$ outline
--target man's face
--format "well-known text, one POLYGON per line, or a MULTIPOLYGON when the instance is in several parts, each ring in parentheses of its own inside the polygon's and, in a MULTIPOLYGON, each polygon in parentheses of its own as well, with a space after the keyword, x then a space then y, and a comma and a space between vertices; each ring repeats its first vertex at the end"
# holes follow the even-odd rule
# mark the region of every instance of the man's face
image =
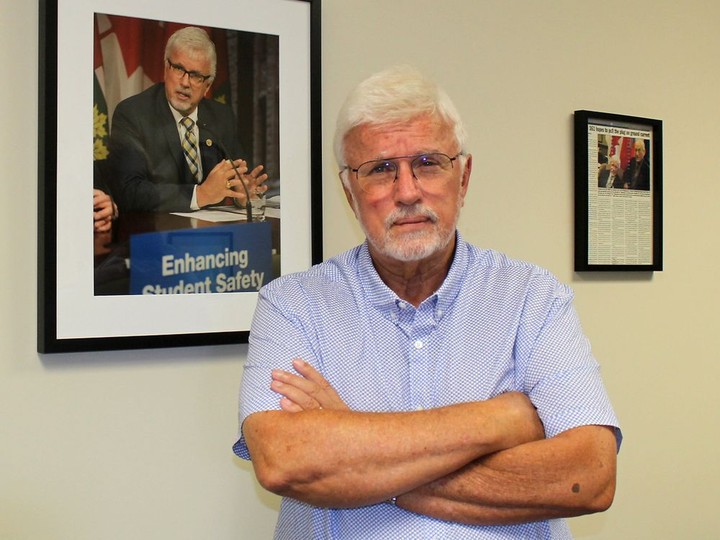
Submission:
POLYGON ((611 161, 610 164, 610 169, 613 175, 617 175, 619 167, 617 162, 615 161, 611 161))
MULTIPOLYGON (((397 261, 421 260, 442 252, 454 238, 455 229, 467 190, 472 162, 468 155, 462 176, 460 158, 453 162, 446 179, 436 183, 422 183, 414 178, 409 159, 400 159, 396 179, 385 192, 372 194, 362 190, 353 171, 347 171, 350 186, 345 188, 346 196, 368 239, 372 252, 397 261)), ((406 123, 376 126, 360 125, 349 131, 345 138, 345 162, 354 169, 366 161, 439 152, 454 158, 460 151, 451 126, 436 117, 424 115, 406 123)))
POLYGON ((639 141, 640 142, 636 142, 634 147, 635 149, 635 156, 638 161, 641 161, 644 157, 646 153, 645 147, 644 143, 639 141))
MULTIPOLYGON (((206 80, 201 83, 193 82, 187 73, 178 73, 177 69, 173 69, 166 59, 164 77, 166 97, 173 108, 184 115, 191 114, 196 108, 209 89, 212 81, 206 80)), ((169 56, 169 60, 173 65, 178 66, 188 72, 194 72, 204 75, 209 75, 211 68, 210 61, 201 54, 191 54, 175 48, 169 56)))

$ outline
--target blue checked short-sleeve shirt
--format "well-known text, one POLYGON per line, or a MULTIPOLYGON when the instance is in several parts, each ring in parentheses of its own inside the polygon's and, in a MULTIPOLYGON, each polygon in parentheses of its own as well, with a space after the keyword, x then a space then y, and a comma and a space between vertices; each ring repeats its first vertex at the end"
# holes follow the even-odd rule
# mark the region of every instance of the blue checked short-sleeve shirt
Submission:
MULTIPOLYGON (((621 437, 616 418, 605 391, 599 371, 572 304, 572 291, 543 269, 466 243, 458 233, 455 257, 442 287, 417 308, 398 298, 377 276, 366 243, 303 272, 278 278, 261 290, 250 333, 250 346, 240 391, 239 423, 254 412, 279 409, 279 396, 269 389, 272 369, 292 370, 293 358, 302 358, 317 368, 353 410, 383 412, 434 408, 460 402, 484 400, 512 390, 527 394, 537 409, 549 438, 579 425, 614 425, 619 445, 621 437)), ((512 526, 468 526, 417 515, 385 503, 354 509, 327 509, 284 498, 274 538, 298 540, 339 539, 345 540, 440 539, 561 539, 572 538, 564 520, 552 520, 512 526)), ((233 448, 238 457, 251 459, 242 435, 233 448)))

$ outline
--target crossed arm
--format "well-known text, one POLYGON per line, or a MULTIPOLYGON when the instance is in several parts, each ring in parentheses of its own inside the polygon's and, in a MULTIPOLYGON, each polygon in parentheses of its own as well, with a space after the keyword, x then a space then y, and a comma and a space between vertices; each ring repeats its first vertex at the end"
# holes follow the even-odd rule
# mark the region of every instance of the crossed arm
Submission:
POLYGON ((512 392, 489 400, 465 403, 423 411, 396 413, 364 413, 351 411, 326 380, 308 364, 295 360, 296 374, 276 370, 270 387, 281 396, 281 410, 251 414, 243 423, 243 431, 259 482, 271 491, 322 507, 354 507, 377 503, 396 496, 399 507, 441 519, 474 524, 509 524, 602 511, 611 504, 615 485, 615 439, 611 429, 603 426, 583 426, 545 440, 542 426, 527 396, 512 392))

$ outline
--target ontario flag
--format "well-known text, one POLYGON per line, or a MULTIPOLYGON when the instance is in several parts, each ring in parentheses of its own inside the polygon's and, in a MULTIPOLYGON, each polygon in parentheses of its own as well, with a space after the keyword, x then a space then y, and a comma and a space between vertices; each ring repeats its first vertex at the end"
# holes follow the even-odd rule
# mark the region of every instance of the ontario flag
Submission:
MULTIPOLYGON (((107 157, 108 139, 112 115, 118 103, 124 99, 138 93, 163 80, 165 44, 172 33, 188 25, 113 15, 94 14, 94 160, 101 160, 107 157)), ((204 27, 215 44, 217 55, 217 73, 207 97, 230 104, 227 32, 221 29, 204 27)))

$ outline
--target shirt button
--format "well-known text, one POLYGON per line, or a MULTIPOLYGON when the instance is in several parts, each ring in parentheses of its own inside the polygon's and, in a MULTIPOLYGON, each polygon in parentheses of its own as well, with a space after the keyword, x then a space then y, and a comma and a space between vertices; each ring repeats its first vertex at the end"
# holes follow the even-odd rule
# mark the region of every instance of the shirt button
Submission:
POLYGON ((423 347, 423 342, 420 340, 416 340, 414 343, 414 347, 419 350, 420 349, 423 347))

